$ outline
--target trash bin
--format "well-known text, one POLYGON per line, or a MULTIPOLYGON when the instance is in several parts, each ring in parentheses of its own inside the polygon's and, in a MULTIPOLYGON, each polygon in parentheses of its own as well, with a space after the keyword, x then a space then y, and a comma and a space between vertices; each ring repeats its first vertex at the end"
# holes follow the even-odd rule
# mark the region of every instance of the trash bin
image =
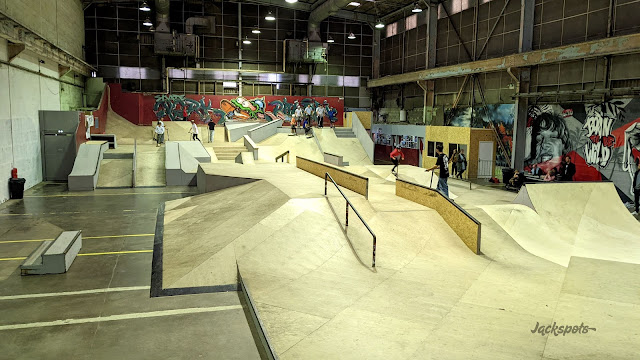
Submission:
POLYGON ((23 199, 24 187, 26 181, 24 178, 10 178, 9 181, 10 199, 23 199))
POLYGON ((504 167, 506 168, 502 168, 503 182, 504 184, 508 184, 509 181, 513 176, 515 172, 516 171, 512 168, 508 168, 504 167))

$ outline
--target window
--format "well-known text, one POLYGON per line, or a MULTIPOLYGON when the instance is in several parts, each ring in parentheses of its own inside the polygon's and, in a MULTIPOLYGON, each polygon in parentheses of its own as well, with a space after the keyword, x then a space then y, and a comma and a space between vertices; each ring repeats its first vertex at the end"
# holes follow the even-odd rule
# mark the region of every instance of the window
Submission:
POLYGON ((435 143, 432 141, 428 141, 427 148, 427 156, 431 157, 435 157, 435 143))
POLYGON ((448 154, 447 152, 449 158, 451 158, 453 154, 454 151, 458 151, 460 147, 460 145, 458 144, 449 144, 449 149, 448 154))
POLYGON ((398 24, 399 23, 395 22, 386 26, 386 37, 390 37, 396 35, 397 33, 398 24))
POLYGON ((417 13, 406 18, 405 19, 405 31, 407 31, 413 29, 417 27, 417 13))

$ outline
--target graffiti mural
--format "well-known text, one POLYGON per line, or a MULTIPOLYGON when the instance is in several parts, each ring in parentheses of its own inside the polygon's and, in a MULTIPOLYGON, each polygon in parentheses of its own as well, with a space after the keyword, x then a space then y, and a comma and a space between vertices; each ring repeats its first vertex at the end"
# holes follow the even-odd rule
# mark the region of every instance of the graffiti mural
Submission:
POLYGON ((197 117, 205 122, 209 121, 215 117, 220 117, 224 116, 224 113, 220 114, 220 110, 212 108, 211 100, 206 101, 204 96, 199 100, 192 99, 188 98, 184 95, 163 94, 155 96, 155 101, 153 110, 157 119, 163 119, 168 118, 168 120, 175 121, 183 120, 183 109, 186 109, 189 117, 194 113, 197 117))
POLYGON ((640 157, 640 99, 618 99, 599 104, 545 105, 531 106, 528 111, 527 138, 525 161, 525 170, 530 168, 535 164, 545 172, 560 166, 563 156, 569 155, 576 166, 575 181, 587 181, 611 180, 616 184, 622 197, 632 198, 633 192, 632 180, 636 170, 636 162, 640 157))
MULTIPOLYGON (((473 112, 471 107, 461 107, 454 109, 445 109, 445 118, 449 126, 495 129, 506 151, 506 158, 511 158, 513 135, 513 127, 515 116, 515 108, 513 104, 490 104, 486 106, 477 106, 473 107, 473 112)), ((505 166, 508 165, 504 155, 499 151, 496 155, 497 166, 505 166)))
POLYGON ((204 122, 213 121, 218 124, 231 120, 236 121, 246 121, 265 122, 277 119, 281 119, 285 121, 290 121, 298 105, 305 107, 310 104, 314 109, 323 105, 328 120, 335 119, 340 126, 343 110, 342 101, 337 98, 319 98, 297 97, 293 99, 285 97, 265 96, 250 98, 242 97, 200 96, 200 100, 183 95, 168 95, 164 94, 154 96, 153 111, 157 119, 177 121, 183 120, 183 109, 187 109, 188 119, 196 119, 204 122), (216 102, 219 106, 215 107, 216 102))

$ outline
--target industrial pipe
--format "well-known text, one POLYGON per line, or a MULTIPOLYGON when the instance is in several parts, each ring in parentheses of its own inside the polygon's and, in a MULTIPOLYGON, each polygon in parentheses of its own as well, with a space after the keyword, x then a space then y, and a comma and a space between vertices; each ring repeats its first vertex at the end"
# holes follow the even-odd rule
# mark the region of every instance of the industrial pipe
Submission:
POLYGON ((320 24, 323 20, 336 13, 351 2, 351 0, 328 0, 320 5, 314 10, 310 14, 308 20, 308 37, 309 41, 322 41, 320 34, 320 24))

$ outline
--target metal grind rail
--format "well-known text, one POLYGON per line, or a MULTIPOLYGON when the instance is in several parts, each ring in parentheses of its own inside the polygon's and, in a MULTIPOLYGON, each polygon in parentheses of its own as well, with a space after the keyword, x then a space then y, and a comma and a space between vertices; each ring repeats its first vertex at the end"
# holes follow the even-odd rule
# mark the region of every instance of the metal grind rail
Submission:
POLYGON ((334 180, 327 171, 325 174, 325 188, 324 195, 327 196, 327 189, 328 179, 330 179, 333 184, 340 193, 346 202, 346 213, 345 227, 349 226, 348 225, 349 217, 349 207, 351 207, 355 213, 373 237, 372 267, 375 268, 376 260, 376 239, 377 239, 375 234, 350 201, 342 191, 334 180))
POLYGON ((287 151, 283 153, 275 158, 275 161, 278 162, 278 159, 282 159, 282 162, 284 162, 284 156, 288 157, 287 158, 287 163, 289 163, 289 151, 287 151))

